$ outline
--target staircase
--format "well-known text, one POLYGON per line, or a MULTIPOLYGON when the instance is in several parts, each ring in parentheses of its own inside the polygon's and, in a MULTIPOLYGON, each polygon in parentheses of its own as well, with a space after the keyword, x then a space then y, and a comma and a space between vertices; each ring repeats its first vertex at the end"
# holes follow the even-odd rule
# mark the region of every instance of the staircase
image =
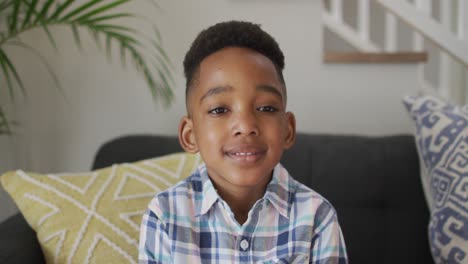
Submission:
POLYGON ((463 0, 324 0, 322 19, 325 27, 358 51, 356 52, 325 51, 324 56, 324 63, 419 63, 418 78, 420 86, 418 88, 420 92, 436 94, 454 103, 463 104, 468 103, 468 2, 463 0), (402 37, 401 28, 402 24, 409 28, 411 36, 411 47, 402 48, 398 39, 402 37), (372 35, 371 26, 375 25, 377 16, 383 22, 381 40, 376 42, 376 37, 372 35), (427 66, 437 73, 436 79, 428 73, 427 66), (436 51, 429 54, 426 50, 429 44, 436 51), (347 10, 350 5, 354 5, 352 11, 347 10), (350 18, 354 20, 354 25, 349 24, 350 18))

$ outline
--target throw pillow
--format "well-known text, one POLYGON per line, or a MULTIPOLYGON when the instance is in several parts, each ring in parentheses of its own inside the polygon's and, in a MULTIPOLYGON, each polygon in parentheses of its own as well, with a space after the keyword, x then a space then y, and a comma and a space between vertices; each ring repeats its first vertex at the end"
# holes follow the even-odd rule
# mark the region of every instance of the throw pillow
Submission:
POLYGON ((139 229, 142 215, 153 196, 158 192, 172 185, 189 175, 200 162, 199 155, 194 155, 183 153, 179 153, 133 163, 114 165, 110 167, 86 173, 66 174, 50 174, 46 175, 21 171, 8 172, 0 178, 2 184, 5 189, 12 197, 29 224, 36 232, 45 257, 48 263, 138 263, 138 249, 139 229))
POLYGON ((423 181, 429 182, 429 193, 431 208, 431 218, 429 224, 429 237, 432 254, 436 263, 468 263, 468 106, 461 107, 450 104, 432 96, 419 96, 417 97, 405 97, 404 102, 414 122, 416 129, 415 137, 420 157, 423 181))

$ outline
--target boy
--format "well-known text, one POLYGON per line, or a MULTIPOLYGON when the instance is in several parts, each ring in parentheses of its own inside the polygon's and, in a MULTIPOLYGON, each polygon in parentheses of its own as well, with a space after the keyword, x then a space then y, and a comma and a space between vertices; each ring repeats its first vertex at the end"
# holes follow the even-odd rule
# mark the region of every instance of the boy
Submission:
POLYGON ((347 263, 345 246, 335 211, 328 201, 312 190, 294 180, 279 163, 283 151, 292 146, 295 140, 295 116, 286 110, 286 88, 282 73, 284 66, 284 57, 276 41, 257 25, 247 22, 231 21, 217 24, 201 32, 193 43, 184 60, 184 67, 186 78, 186 98, 187 116, 183 117, 179 126, 179 140, 185 151, 192 153, 199 152, 204 162, 190 177, 165 191, 155 195, 142 219, 139 259, 143 263, 347 263))

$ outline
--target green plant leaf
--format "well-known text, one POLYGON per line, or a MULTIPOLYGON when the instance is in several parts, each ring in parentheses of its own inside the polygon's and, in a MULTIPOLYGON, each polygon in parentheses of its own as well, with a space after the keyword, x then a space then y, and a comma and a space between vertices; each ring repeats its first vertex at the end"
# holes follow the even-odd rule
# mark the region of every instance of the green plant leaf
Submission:
POLYGON ((126 51, 125 46, 121 45, 119 45, 120 47, 120 56, 121 62, 124 68, 126 67, 126 51))
POLYGON ((9 123, 5 114, 1 106, 0 107, 0 135, 3 134, 11 135, 11 130, 9 124, 9 123))
POLYGON ((109 61, 113 60, 112 59, 111 52, 112 44, 112 40, 111 36, 107 35, 106 38, 106 53, 109 61))
MULTIPOLYGON (((176 83, 175 82, 172 76, 171 71, 168 66, 170 62, 166 62, 166 60, 162 58, 159 54, 155 54, 154 56, 156 61, 154 65, 154 67, 158 69, 161 68, 169 82, 172 84, 176 83)), ((173 66, 171 65, 169 65, 169 66, 173 66)))
POLYGON ((153 6, 157 8, 157 9, 161 9, 160 5, 154 0, 149 0, 149 2, 153 4, 153 6))
POLYGON ((32 47, 25 43, 20 41, 13 40, 6 43, 8 45, 13 45, 19 47, 20 47, 29 51, 35 56, 36 56, 43 65, 48 72, 50 76, 51 76, 55 86, 59 92, 65 96, 65 92, 56 74, 53 70, 51 65, 50 65, 45 57, 39 52, 32 47))
POLYGON ((77 19, 77 22, 83 23, 85 22, 88 24, 94 24, 97 22, 99 22, 107 20, 112 20, 117 18, 130 17, 135 17, 137 16, 127 13, 117 13, 119 14, 105 15, 99 17, 95 17, 90 19, 82 20, 77 19))
POLYGON ((15 100, 15 96, 13 84, 11 79, 10 72, 8 69, 7 64, 3 56, 0 56, 0 66, 1 66, 4 77, 6 80, 10 98, 13 102, 15 100))
POLYGON ((82 5, 77 7, 73 10, 60 19, 58 20, 62 21, 66 21, 70 20, 74 17, 79 15, 78 19, 72 19, 75 21, 82 19, 85 17, 89 16, 90 13, 94 14, 100 14, 107 10, 111 9, 124 3, 129 1, 131 0, 115 0, 109 4, 106 5, 98 8, 89 12, 89 13, 83 14, 83 12, 91 8, 92 7, 102 3, 102 0, 91 0, 86 3, 82 5))
POLYGON ((68 7, 76 0, 68 0, 63 3, 58 5, 58 6, 55 10, 50 17, 50 20, 53 21, 57 19, 67 7, 68 7))
POLYGON ((4 12, 5 10, 9 8, 14 4, 15 0, 4 0, 0 2, 0 12, 4 12))
POLYGON ((131 0, 118 0, 105 5, 100 7, 79 17, 74 20, 76 21, 85 20, 96 15, 99 15, 105 12, 106 11, 121 5, 131 0))
POLYGON ((102 49, 101 42, 100 44, 99 34, 96 30, 89 28, 89 30, 95 42, 97 47, 100 49, 102 49))
MULTIPOLYGON (((103 49, 101 41, 104 40, 104 46, 109 62, 112 58, 112 48, 117 46, 120 50, 120 62, 125 68, 128 58, 134 64, 136 69, 143 77, 148 86, 155 101, 159 99, 168 105, 173 97, 171 86, 175 83, 171 73, 172 64, 168 56, 162 47, 162 40, 160 33, 154 24, 155 33, 151 38, 147 38, 136 28, 117 23, 118 19, 127 17, 136 18, 142 18, 132 13, 114 11, 119 7, 131 0, 0 0, 0 19, 5 25, 0 31, 0 73, 5 81, 12 101, 14 102, 15 90, 19 87, 24 97, 27 94, 19 74, 3 47, 7 45, 13 45, 30 51, 45 67, 52 78, 56 87, 63 93, 63 90, 57 76, 48 62, 39 52, 19 39, 19 35, 28 30, 36 28, 42 28, 53 47, 57 50, 57 44, 51 27, 58 25, 70 27, 78 47, 82 49, 80 29, 88 29, 99 49, 103 49)), ((4 112, 0 108, 0 134, 11 129, 4 127, 13 123, 6 119, 4 112)), ((160 8, 155 0, 149 0, 156 8, 160 8)), ((152 23, 150 19, 143 19, 145 23, 152 23)))
POLYGON ((82 50, 81 39, 79 34, 78 29, 76 24, 71 24, 71 26, 74 38, 77 45, 80 50, 82 50))
POLYGON ((46 34, 48 38, 55 50, 59 49, 57 47, 57 46, 56 42, 53 36, 49 30, 48 27, 47 23, 41 20, 41 22, 40 22, 42 27, 46 34))
POLYGON ((34 20, 33 24, 36 24, 40 22, 44 25, 44 22, 48 21, 46 20, 49 9, 52 4, 53 4, 54 0, 47 0, 43 5, 41 10, 37 15, 35 21, 34 20))
MULTIPOLYGON (((47 13, 49 9, 49 8, 53 3, 53 2, 57 0, 47 0, 47 2, 43 5, 42 9, 39 14, 35 8, 36 4, 34 3, 29 3, 28 1, 24 0, 23 0, 29 8, 28 13, 30 12, 36 15, 36 19, 32 24, 37 26, 39 23, 41 27, 42 27, 46 34, 53 47, 57 50, 57 45, 55 40, 48 28, 48 25, 52 23, 47 18, 47 13)), ((18 0, 16 1, 20 1, 22 0, 18 0)))
POLYGON ((5 66, 7 69, 7 73, 8 71, 12 73, 14 78, 20 87, 20 88, 22 92, 23 96, 26 96, 27 94, 22 81, 19 75, 18 74, 16 69, 9 58, 6 54, 3 49, 0 49, 0 55, 2 67, 5 66))
POLYGON ((136 30, 123 26, 108 24, 94 24, 89 26, 95 30, 100 31, 121 31, 131 33, 136 33, 136 30))
POLYGON ((21 2, 22 1, 14 1, 13 6, 13 11, 11 15, 11 22, 9 26, 9 31, 12 32, 16 32, 17 28, 17 24, 21 2))
POLYGON ((23 20, 23 22, 21 28, 23 29, 27 27, 30 21, 32 14, 35 13, 35 9, 38 2, 38 0, 32 0, 31 4, 26 1, 24 2, 28 3, 24 6, 27 6, 27 11, 26 16, 23 20))
POLYGON ((82 5, 77 7, 73 10, 72 10, 67 14, 63 17, 58 20, 62 21, 65 21, 70 20, 73 16, 77 15, 82 12, 94 6, 95 5, 99 4, 103 1, 101 0, 92 0, 82 5))
POLYGON ((153 40, 151 41, 154 47, 155 47, 159 54, 161 54, 164 59, 165 63, 169 64, 172 67, 174 67, 169 57, 160 44, 153 40))
POLYGON ((141 43, 134 38, 134 37, 121 33, 107 30, 100 32, 100 28, 93 28, 93 29, 96 33, 100 33, 111 36, 112 37, 119 41, 128 43, 129 44, 137 46, 141 46, 141 43))
POLYGON ((173 93, 171 89, 171 86, 168 81, 165 75, 161 70, 157 68, 157 69, 159 76, 163 83, 162 89, 160 89, 165 99, 163 102, 171 102, 173 99, 173 93))

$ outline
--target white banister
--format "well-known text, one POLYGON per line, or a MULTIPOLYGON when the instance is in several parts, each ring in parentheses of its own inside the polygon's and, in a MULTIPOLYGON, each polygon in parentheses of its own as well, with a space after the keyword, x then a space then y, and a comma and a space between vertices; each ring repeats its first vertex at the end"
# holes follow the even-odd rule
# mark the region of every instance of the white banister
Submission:
POLYGON ((439 48, 440 60, 430 60, 429 64, 434 62, 438 62, 438 86, 429 82, 425 76, 425 63, 420 63, 418 73, 422 90, 437 92, 440 96, 458 103, 468 103, 468 0, 372 0, 385 8, 385 22, 384 43, 381 48, 371 40, 371 13, 374 9, 371 5, 371 0, 356 0, 357 6, 357 27, 355 28, 346 23, 344 16, 349 14, 343 11, 345 0, 329 0, 329 9, 322 12, 322 19, 327 28, 342 38, 361 52, 398 52, 398 24, 401 20, 413 28, 413 49, 418 52, 424 52, 426 39, 432 42, 439 48), (432 9, 436 3, 435 9, 440 15, 440 21, 434 17, 432 9))
POLYGON ((334 17, 327 12, 322 12, 322 19, 325 25, 332 31, 343 38, 346 41, 361 52, 379 52, 382 50, 378 46, 374 44, 370 41, 363 40, 357 32, 351 27, 347 24, 340 20, 335 19, 334 17))
MULTIPOLYGON (((468 42, 468 4, 466 0, 458 0, 458 5, 457 30, 457 34, 459 38, 463 41, 468 42)), ((465 67, 462 72, 463 76, 464 74, 462 81, 464 82, 462 85, 464 89, 464 103, 468 105, 468 67, 465 67)))
MULTIPOLYGON (((432 4, 432 0, 415 0, 415 6, 417 10, 428 16, 432 15, 431 14, 432 4)), ((416 51, 423 51, 424 49, 424 40, 422 36, 419 32, 415 31, 413 33, 413 49, 416 51)))
MULTIPOLYGON (((379 3, 408 24, 413 26, 414 29, 422 33, 442 49, 450 53, 455 58, 461 62, 466 66, 468 66, 468 41, 462 41, 454 34, 446 29, 432 18, 414 9, 410 4, 405 1, 385 0, 375 0, 379 3)), ((443 0, 445 3, 447 0, 443 0)))
MULTIPOLYGON (((432 6, 432 0, 415 0, 414 4, 416 8, 419 12, 421 12, 427 16, 431 16, 432 6)), ((425 47, 424 46, 424 39, 422 35, 417 31, 413 31, 413 50, 416 51, 420 52, 424 51, 425 47)), ((418 79, 421 85, 418 89, 423 89, 423 86, 428 87, 428 83, 425 77, 425 64, 421 62, 418 66, 418 79)), ((432 85, 431 88, 433 87, 432 85)))
POLYGON ((330 8, 333 18, 334 18, 339 21, 342 21, 343 14, 342 1, 343 0, 331 0, 330 3, 330 8))
POLYGON ((452 16, 453 8, 452 1, 445 1, 441 0, 443 1, 439 1, 440 19, 440 21, 444 28, 450 31, 451 32, 453 31, 452 22, 452 16))
POLYGON ((370 16, 370 4, 369 0, 359 0, 358 3, 358 31, 360 35, 363 40, 368 41, 370 38, 370 22, 369 24, 370 16))
POLYGON ((464 0, 458 0, 458 10, 457 29, 459 38, 462 40, 468 41, 468 3, 464 0))
POLYGON ((385 21, 385 51, 390 52, 395 52, 397 48, 397 21, 396 17, 392 14, 388 12, 386 12, 385 21))
POLYGON ((468 105, 468 69, 466 68, 465 67, 464 82, 464 101, 465 99, 464 103, 468 105))
MULTIPOLYGON (((453 65, 450 56, 444 50, 440 50, 439 78, 439 88, 440 94, 444 99, 449 99, 451 93, 453 72, 452 71, 453 65)), ((440 12, 440 20, 441 24, 444 28, 450 32, 452 31, 451 15, 452 13, 452 1, 443 0, 439 2, 440 4, 439 8, 440 12)))

